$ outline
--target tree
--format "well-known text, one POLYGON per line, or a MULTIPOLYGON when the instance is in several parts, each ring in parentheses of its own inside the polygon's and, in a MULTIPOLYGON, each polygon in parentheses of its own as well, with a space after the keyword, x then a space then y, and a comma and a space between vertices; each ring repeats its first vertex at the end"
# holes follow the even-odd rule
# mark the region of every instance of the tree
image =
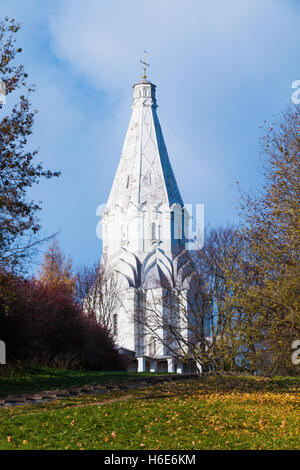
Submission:
MULTIPOLYGON (((58 176, 61 173, 43 169, 42 164, 34 162, 38 150, 31 151, 27 150, 28 137, 32 134, 36 111, 31 111, 29 97, 34 90, 33 86, 27 84, 27 74, 24 69, 23 65, 16 63, 17 55, 21 53, 22 49, 16 46, 16 35, 20 28, 14 19, 5 18, 0 24, 0 82, 6 93, 6 101, 10 95, 10 113, 0 118, 0 268, 16 266, 20 261, 37 242, 34 238, 39 229, 37 213, 41 208, 40 204, 26 199, 26 191, 34 184, 38 183, 42 177, 49 178, 58 176)), ((0 111, 4 110, 5 104, 0 101, 0 111)))
POLYGON ((75 295, 76 283, 76 278, 73 274, 72 260, 69 258, 66 260, 60 248, 56 239, 53 239, 46 253, 45 252, 43 263, 42 261, 41 267, 38 273, 38 278, 41 282, 49 287, 56 287, 60 285, 64 285, 69 293, 73 296, 75 295))
POLYGON ((144 346, 150 355, 154 349, 161 349, 161 354, 171 354, 186 362, 190 360, 201 365, 202 370, 215 369, 221 370, 238 369, 236 359, 240 352, 240 344, 238 332, 240 323, 240 313, 229 301, 233 293, 230 273, 234 271, 235 265, 242 249, 241 239, 235 227, 220 228, 214 229, 207 229, 205 235, 205 243, 203 249, 193 252, 192 256, 194 269, 187 277, 179 277, 173 282, 164 282, 162 288, 162 295, 154 289, 145 290, 141 287, 136 307, 136 314, 134 320, 138 327, 142 343, 148 340, 149 344, 144 346), (152 342, 159 346, 154 348, 152 342))
POLYGON ((231 301, 233 294, 233 286, 232 282, 237 264, 243 251, 243 242, 236 227, 232 226, 214 228, 213 229, 207 228, 205 232, 205 242, 203 248, 197 252, 195 262, 200 277, 203 283, 203 301, 206 305, 206 313, 209 324, 209 338, 204 350, 202 346, 202 356, 212 365, 214 369, 223 370, 235 370, 239 368, 239 361, 237 360, 241 353, 241 344, 239 331, 242 320, 240 312, 231 301))
POLYGON ((291 360, 291 345, 294 339, 300 339, 300 289, 299 284, 300 272, 299 265, 300 199, 300 113, 296 107, 294 111, 288 110, 284 112, 281 121, 270 128, 263 139, 263 171, 265 182, 257 197, 244 194, 241 203, 241 211, 243 226, 241 232, 244 241, 245 251, 232 280, 235 290, 233 301, 243 314, 244 320, 241 332, 250 369, 270 374, 279 373, 298 373, 291 360))
POLYGON ((98 322, 106 328, 112 335, 114 330, 113 320, 113 316, 117 311, 121 304, 121 285, 118 276, 112 272, 106 272, 102 265, 94 264, 90 266, 82 266, 77 270, 76 279, 76 288, 77 298, 82 304, 87 315, 95 315, 98 322))

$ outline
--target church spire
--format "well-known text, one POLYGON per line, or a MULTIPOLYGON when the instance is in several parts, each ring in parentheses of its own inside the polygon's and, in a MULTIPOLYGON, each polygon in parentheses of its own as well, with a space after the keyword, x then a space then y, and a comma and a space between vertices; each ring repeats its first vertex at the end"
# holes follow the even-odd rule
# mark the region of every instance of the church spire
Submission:
POLYGON ((133 85, 132 115, 124 143, 120 161, 108 202, 109 207, 114 205, 125 206, 130 202, 134 204, 146 203, 151 204, 161 203, 171 207, 174 203, 183 206, 182 200, 170 162, 156 110, 157 106, 156 97, 156 86, 144 78, 139 82, 133 85))

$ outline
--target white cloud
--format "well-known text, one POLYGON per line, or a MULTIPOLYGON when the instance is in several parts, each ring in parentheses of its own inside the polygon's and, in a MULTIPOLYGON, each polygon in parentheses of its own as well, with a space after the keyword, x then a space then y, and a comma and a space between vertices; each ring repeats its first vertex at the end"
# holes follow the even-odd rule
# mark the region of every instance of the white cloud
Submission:
POLYGON ((299 29, 299 20, 294 10, 294 2, 277 2, 271 0, 78 0, 0 0, 4 13, 14 16, 23 23, 20 39, 24 51, 25 65, 37 87, 34 104, 39 110, 38 122, 34 135, 46 167, 63 169, 60 180, 43 183, 32 189, 35 199, 43 200, 42 220, 46 233, 62 230, 63 247, 80 261, 96 258, 100 253, 99 242, 95 235, 95 207, 107 199, 119 158, 130 115, 131 86, 142 74, 141 59, 145 48, 150 65, 149 77, 157 86, 159 115, 171 159, 185 202, 205 202, 207 223, 222 223, 235 217, 233 182, 239 179, 244 187, 257 185, 258 126, 273 113, 277 113, 289 98, 291 81, 299 78, 295 42, 299 29))
POLYGON ((53 36, 53 47, 58 55, 97 86, 120 90, 127 83, 138 77, 141 71, 138 61, 145 48, 149 53, 148 57, 151 62, 150 76, 159 80, 163 77, 179 79, 181 75, 189 74, 191 78, 203 63, 203 58, 208 59, 208 55, 212 54, 214 60, 223 62, 222 55, 226 47, 232 44, 249 25, 261 2, 257 0, 242 2, 236 0, 203 2, 196 0, 188 0, 184 2, 177 0, 150 0, 146 1, 134 0, 106 2, 95 0, 71 0, 61 0, 51 19, 51 29, 53 36))
POLYGON ((115 0, 110 2, 95 0, 60 0, 50 19, 53 52, 77 74, 101 92, 107 93, 111 99, 111 106, 106 108, 108 115, 104 123, 99 121, 99 133, 106 136, 105 141, 99 141, 98 150, 102 165, 108 165, 107 177, 111 182, 115 165, 108 166, 112 160, 117 164, 129 116, 132 83, 140 78, 142 69, 139 59, 146 48, 150 63, 149 78, 158 85, 157 91, 160 117, 171 159, 184 196, 199 192, 199 181, 201 192, 194 197, 213 201, 216 206, 218 197, 214 186, 225 192, 243 171, 248 178, 248 171, 244 169, 247 158, 240 158, 246 144, 249 152, 256 152, 257 129, 268 113, 257 118, 261 121, 252 121, 253 130, 244 118, 253 142, 241 142, 232 147, 235 136, 243 135, 243 113, 248 111, 241 109, 236 113, 239 106, 255 102, 254 93, 258 93, 257 103, 261 93, 265 93, 266 103, 272 101, 269 79, 279 73, 278 52, 287 55, 292 40, 287 33, 296 26, 292 10, 287 2, 283 5, 270 0, 212 0, 208 1, 190 0, 115 0), (187 167, 193 171, 184 176, 187 167))

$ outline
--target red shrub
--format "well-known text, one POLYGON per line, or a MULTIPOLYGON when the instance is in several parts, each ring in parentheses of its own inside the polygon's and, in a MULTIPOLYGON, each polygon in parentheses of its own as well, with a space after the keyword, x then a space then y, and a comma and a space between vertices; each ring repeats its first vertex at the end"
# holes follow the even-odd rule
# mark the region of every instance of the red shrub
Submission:
POLYGON ((9 289, 10 294, 6 296, 0 288, 0 337, 6 344, 8 362, 20 362, 26 364, 54 367, 71 368, 79 368, 104 370, 123 369, 122 361, 107 331, 92 319, 84 315, 80 306, 70 298, 68 290, 62 285, 54 287, 48 287, 35 280, 26 280, 15 279, 7 281, 6 285, 9 289))

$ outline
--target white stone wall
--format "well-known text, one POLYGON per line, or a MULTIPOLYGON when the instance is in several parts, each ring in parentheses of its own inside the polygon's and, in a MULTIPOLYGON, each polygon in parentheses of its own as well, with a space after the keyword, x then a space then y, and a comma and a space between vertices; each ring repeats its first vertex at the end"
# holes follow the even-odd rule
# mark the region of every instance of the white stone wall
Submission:
POLYGON ((116 344, 120 347, 122 347, 131 351, 135 351, 135 325, 133 319, 133 308, 135 300, 135 289, 129 288, 124 291, 124 295, 122 299, 123 304, 117 313, 118 317, 118 332, 117 337, 115 337, 116 344))

